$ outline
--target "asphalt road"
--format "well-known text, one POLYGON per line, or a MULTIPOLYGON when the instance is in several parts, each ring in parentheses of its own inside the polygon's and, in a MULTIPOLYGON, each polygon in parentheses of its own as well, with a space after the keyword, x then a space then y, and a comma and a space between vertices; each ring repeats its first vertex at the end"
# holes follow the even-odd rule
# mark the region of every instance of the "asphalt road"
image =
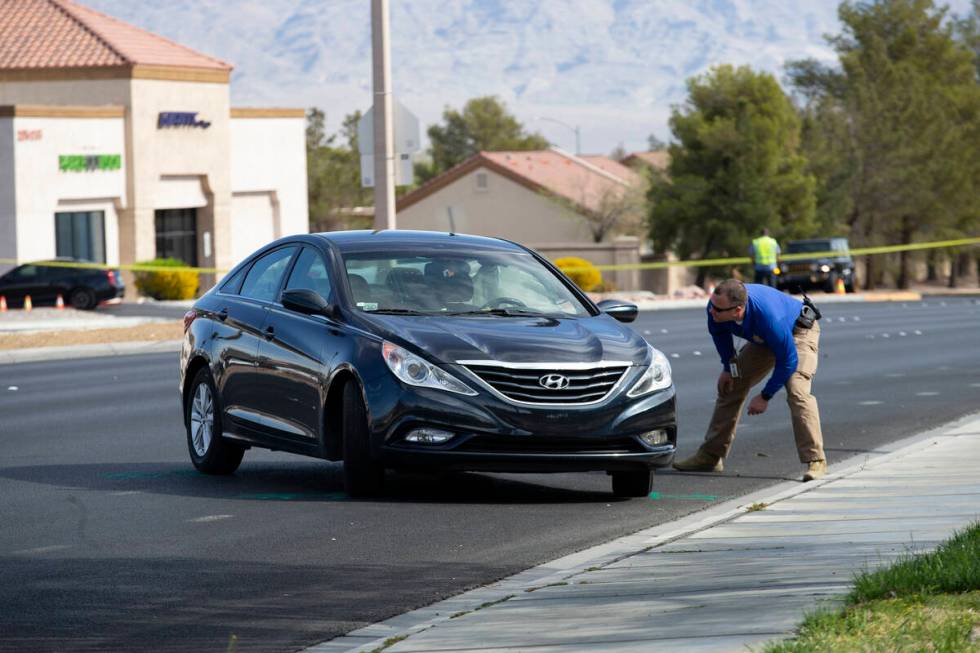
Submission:
MULTIPOLYGON (((433 477, 392 473, 389 499, 354 502, 344 497, 340 465, 252 449, 236 476, 221 478, 199 476, 189 464, 177 403, 175 355, 151 355, 0 366, 0 651, 121 650, 226 651, 233 640, 237 651, 293 651, 578 550, 682 516, 716 502, 801 475, 782 392, 764 416, 745 418, 724 475, 659 473, 650 499, 614 500, 604 474, 516 475, 462 474, 433 477)), ((933 298, 925 302, 825 305, 820 365, 815 382, 831 464, 978 410, 980 395, 980 302, 972 298, 933 298)), ((634 328, 671 357, 678 393, 682 456, 696 449, 709 417, 719 365, 699 309, 642 313, 634 328)))

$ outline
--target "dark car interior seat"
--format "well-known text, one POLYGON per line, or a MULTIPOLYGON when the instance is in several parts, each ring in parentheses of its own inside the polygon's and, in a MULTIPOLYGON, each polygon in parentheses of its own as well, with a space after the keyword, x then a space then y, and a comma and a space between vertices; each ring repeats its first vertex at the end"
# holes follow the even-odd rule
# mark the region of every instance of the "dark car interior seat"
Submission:
POLYGON ((354 303, 371 301, 371 288, 367 281, 363 276, 356 274, 348 274, 348 278, 353 298, 354 303))
POLYGON ((396 308, 430 308, 434 305, 431 293, 427 290, 426 281, 421 271, 415 268, 402 267, 391 269, 386 276, 385 285, 393 293, 393 301, 397 304, 396 308))
POLYGON ((450 304, 467 303, 472 300, 474 287, 465 265, 455 265, 438 261, 434 261, 427 264, 424 271, 424 276, 438 297, 443 306, 450 304))

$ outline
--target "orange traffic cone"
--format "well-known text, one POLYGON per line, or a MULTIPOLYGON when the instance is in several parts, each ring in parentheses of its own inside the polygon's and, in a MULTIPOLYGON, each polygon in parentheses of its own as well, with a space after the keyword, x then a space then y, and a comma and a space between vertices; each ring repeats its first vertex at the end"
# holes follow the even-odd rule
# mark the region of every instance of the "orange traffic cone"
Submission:
POLYGON ((60 310, 64 310, 65 306, 62 294, 59 293, 57 296, 55 308, 60 310))
POLYGON ((23 309, 26 311, 31 311, 33 307, 32 305, 32 301, 30 295, 26 295, 25 297, 23 309))
POLYGON ((8 309, 6 299, 4 295, 0 295, 0 312, 6 312, 8 309))
POLYGON ((840 277, 836 281, 834 290, 835 294, 846 294, 846 290, 844 282, 840 277))

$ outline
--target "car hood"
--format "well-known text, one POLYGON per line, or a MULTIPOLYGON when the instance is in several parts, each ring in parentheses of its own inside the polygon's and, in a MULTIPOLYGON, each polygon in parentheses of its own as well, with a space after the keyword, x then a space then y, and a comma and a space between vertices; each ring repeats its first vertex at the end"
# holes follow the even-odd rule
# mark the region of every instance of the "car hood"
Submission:
POLYGON ((407 343, 441 362, 452 363, 462 360, 488 360, 513 363, 542 362, 568 363, 577 362, 620 361, 640 365, 646 360, 646 342, 642 337, 607 315, 579 318, 536 318, 491 316, 469 317, 409 316, 370 315, 365 318, 373 325, 376 333, 396 343, 407 343))

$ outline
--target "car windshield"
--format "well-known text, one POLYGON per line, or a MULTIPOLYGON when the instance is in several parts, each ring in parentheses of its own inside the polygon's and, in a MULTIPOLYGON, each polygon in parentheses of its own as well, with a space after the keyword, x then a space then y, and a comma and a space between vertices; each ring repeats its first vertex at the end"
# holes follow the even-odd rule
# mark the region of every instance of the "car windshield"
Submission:
POLYGON ((817 242, 792 242, 787 245, 787 253, 824 253, 834 251, 839 251, 846 248, 830 241, 819 241, 817 242))
POLYGON ((439 250, 422 255, 386 251, 346 252, 343 258, 354 303, 359 310, 372 313, 519 316, 533 314, 565 317, 590 315, 589 311, 557 277, 527 252, 491 252, 467 253, 439 250))

